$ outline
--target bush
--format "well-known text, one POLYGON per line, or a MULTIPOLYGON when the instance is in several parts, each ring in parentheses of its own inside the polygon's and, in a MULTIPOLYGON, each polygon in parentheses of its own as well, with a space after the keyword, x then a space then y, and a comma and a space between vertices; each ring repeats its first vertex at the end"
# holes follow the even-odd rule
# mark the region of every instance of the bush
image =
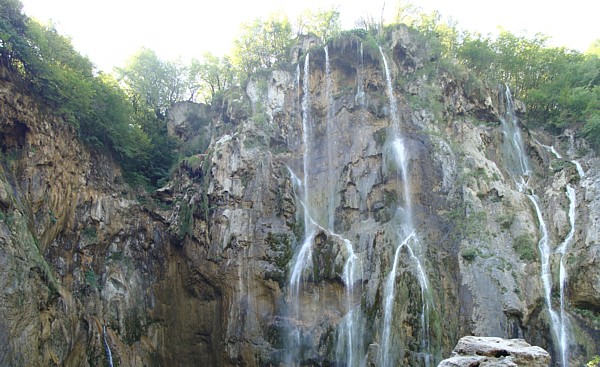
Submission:
POLYGON ((461 256, 468 262, 470 262, 474 260, 479 254, 478 250, 474 248, 469 248, 464 251, 463 251, 461 256))
POLYGON ((515 238, 513 244, 513 248, 516 252, 521 260, 529 262, 536 260, 537 256, 536 247, 535 243, 530 234, 525 234, 519 236, 515 238))
POLYGON ((600 367, 600 356, 596 355, 586 364, 586 367, 600 367))

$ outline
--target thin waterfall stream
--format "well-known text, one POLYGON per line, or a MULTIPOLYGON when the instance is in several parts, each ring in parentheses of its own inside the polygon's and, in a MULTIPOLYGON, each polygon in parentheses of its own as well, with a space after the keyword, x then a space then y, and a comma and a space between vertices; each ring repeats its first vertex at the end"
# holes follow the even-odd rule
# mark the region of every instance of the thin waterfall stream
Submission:
POLYGON ((395 299, 395 284, 398 268, 398 263, 402 249, 406 248, 410 260, 416 269, 413 273, 418 280, 421 290, 422 305, 421 320, 421 355, 425 366, 429 366, 431 358, 429 348, 430 341, 428 337, 429 323, 428 313, 430 300, 428 280, 420 258, 422 251, 414 223, 409 172, 409 153, 400 129, 400 121, 397 108, 397 102, 394 94, 389 66, 383 50, 379 47, 385 71, 386 87, 389 103, 391 124, 390 135, 391 142, 389 144, 392 157, 399 171, 402 184, 400 196, 403 204, 396 211, 396 218, 399 225, 398 232, 398 241, 395 249, 392 267, 387 277, 384 288, 384 311, 381 342, 381 365, 385 367, 395 365, 396 362, 392 356, 390 343, 393 323, 393 311, 395 299))
POLYGON ((328 175, 329 192, 327 198, 327 230, 334 231, 335 209, 335 187, 333 153, 335 141, 333 137, 333 114, 332 87, 333 83, 329 58, 328 46, 324 46, 325 60, 326 88, 326 98, 328 102, 327 108, 326 119, 327 149, 328 175))
POLYGON ((106 325, 103 325, 103 339, 105 350, 106 355, 109 367, 113 367, 113 364, 112 353, 106 337, 107 336, 106 325))
MULTIPOLYGON (((310 103, 309 98, 309 90, 310 54, 307 53, 304 64, 303 87, 303 92, 301 104, 302 114, 302 139, 304 152, 303 155, 303 177, 301 181, 290 169, 290 173, 300 202, 303 210, 304 238, 293 260, 290 278, 288 300, 290 317, 295 320, 300 320, 300 286, 304 270, 311 267, 312 263, 312 243, 316 233, 316 229, 311 219, 310 210, 308 203, 309 194, 308 183, 308 169, 311 147, 310 137, 311 133, 308 111, 310 103)), ((288 336, 288 345, 289 349, 286 358, 286 364, 291 365, 295 364, 300 358, 301 336, 301 331, 297 325, 293 325, 288 336)))
MULTIPOLYGON (((333 82, 329 62, 328 48, 324 47, 326 66, 325 64, 327 98, 329 102, 327 113, 326 129, 327 147, 327 181, 329 189, 326 207, 327 216, 325 225, 318 224, 315 212, 324 208, 311 208, 311 194, 309 186, 313 141, 310 111, 310 54, 306 54, 303 70, 301 111, 302 109, 303 175, 301 180, 290 168, 290 173, 297 199, 303 210, 304 238, 292 261, 290 278, 288 303, 292 319, 299 320, 301 316, 300 303, 301 284, 313 268, 313 243, 318 232, 322 232, 342 243, 345 252, 346 260, 341 276, 345 286, 345 304, 348 311, 338 327, 338 334, 336 346, 336 357, 340 360, 344 360, 347 366, 364 366, 364 353, 362 353, 362 313, 360 309, 360 303, 355 304, 355 286, 362 266, 351 241, 334 232, 335 214, 335 170, 333 156, 334 143, 333 138, 333 115, 331 91, 333 82)), ((297 326, 288 336, 289 350, 287 358, 287 364, 296 364, 301 362, 300 352, 302 345, 302 333, 297 326)))
MULTIPOLYGON (((538 197, 528 183, 528 179, 531 173, 522 138, 517 122, 510 88, 505 84, 505 93, 506 107, 505 118, 501 120, 505 141, 504 152, 509 164, 512 168, 516 184, 520 191, 526 194, 534 207, 539 225, 540 240, 538 242, 538 248, 541 262, 540 277, 544 292, 544 298, 550 319, 550 326, 553 335, 552 339, 559 354, 561 366, 565 367, 569 365, 568 356, 568 321, 564 306, 564 287, 567 275, 564 260, 564 254, 575 233, 575 190, 569 185, 565 188, 570 202, 569 215, 571 229, 564 242, 555 251, 560 257, 560 308, 559 313, 554 309, 552 303, 552 279, 551 266, 552 246, 547 227, 538 197)), ((553 146, 547 146, 540 144, 547 149, 558 159, 562 157, 553 146)), ((578 166, 578 171, 581 176, 582 174, 578 166)))
POLYGON ((568 316, 565 310, 565 287, 568 276, 567 272, 565 254, 568 247, 573 240, 575 232, 576 196, 576 190, 569 184, 567 184, 566 189, 567 196, 569 199, 569 213, 570 230, 561 246, 555 251, 560 255, 559 267, 560 311, 560 325, 559 334, 561 359, 564 367, 568 365, 568 349, 569 337, 568 333, 569 329, 569 325, 568 316))

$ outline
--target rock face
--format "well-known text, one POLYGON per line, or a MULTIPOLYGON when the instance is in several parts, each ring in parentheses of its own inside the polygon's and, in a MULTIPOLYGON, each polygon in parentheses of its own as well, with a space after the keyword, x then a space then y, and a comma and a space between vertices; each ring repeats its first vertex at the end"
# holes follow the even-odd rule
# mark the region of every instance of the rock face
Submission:
POLYGON ((600 163, 584 142, 568 132, 558 137, 516 125, 522 136, 522 151, 529 168, 527 174, 516 172, 510 136, 502 130, 511 109, 506 89, 486 85, 456 67, 445 66, 406 28, 397 28, 381 47, 350 35, 317 48, 312 38, 293 50, 297 64, 253 77, 245 87, 226 91, 218 106, 176 105, 169 115, 169 130, 182 141, 181 153, 188 157, 175 169, 170 183, 153 194, 135 195, 123 184, 120 171, 111 160, 80 145, 74 131, 7 80, 0 80, 0 316, 0 365, 45 365, 86 366, 107 365, 104 336, 118 366, 353 365, 433 365, 449 354, 461 336, 470 334, 524 339, 551 352, 554 366, 567 357, 574 366, 599 352, 599 280, 597 270, 600 236, 600 163), (559 280, 561 265, 568 276, 562 293, 559 280), (567 327, 566 342, 560 342, 561 324, 567 327))
POLYGON ((533 346, 521 339, 505 339, 490 337, 482 337, 466 336, 461 338, 452 353, 452 357, 444 360, 437 367, 471 367, 475 366, 486 367, 516 366, 523 367, 548 367, 550 364, 550 355, 540 347, 533 346))

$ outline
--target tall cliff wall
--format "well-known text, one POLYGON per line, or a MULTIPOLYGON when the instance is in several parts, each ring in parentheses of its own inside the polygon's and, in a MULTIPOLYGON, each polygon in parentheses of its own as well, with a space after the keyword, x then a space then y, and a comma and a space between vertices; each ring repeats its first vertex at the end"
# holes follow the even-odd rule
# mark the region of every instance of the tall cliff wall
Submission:
POLYGON ((566 344, 573 365, 599 353, 600 279, 597 271, 600 233, 597 158, 572 132, 556 137, 516 125, 523 142, 514 146, 508 121, 521 104, 511 103, 505 87, 487 86, 461 70, 431 57, 426 47, 405 28, 398 28, 380 48, 351 35, 326 45, 297 51, 296 64, 252 78, 243 89, 228 91, 218 109, 184 104, 173 106, 171 128, 181 140, 193 140, 194 132, 186 128, 185 117, 203 115, 202 138, 210 142, 208 149, 181 162, 168 185, 152 194, 133 194, 122 182, 120 171, 109 158, 87 151, 67 125, 4 77, 0 82, 0 122, 2 157, 0 176, 0 314, 0 365, 107 366, 106 342, 118 366, 269 365, 300 363, 312 365, 432 365, 448 355, 462 335, 519 337, 550 351, 559 366, 566 344), (515 146, 522 147, 528 170, 516 169, 515 146), (561 266, 568 279, 561 299, 561 266))

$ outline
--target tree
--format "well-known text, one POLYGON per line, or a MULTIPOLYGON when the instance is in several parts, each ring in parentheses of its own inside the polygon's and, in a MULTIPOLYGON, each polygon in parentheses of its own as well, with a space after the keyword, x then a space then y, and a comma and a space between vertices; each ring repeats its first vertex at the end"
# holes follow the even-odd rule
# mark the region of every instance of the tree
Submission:
POLYGON ((147 107, 153 110, 159 119, 163 119, 168 108, 174 103, 183 99, 185 88, 185 72, 184 68, 181 64, 160 60, 154 51, 146 48, 142 48, 128 60, 125 67, 116 69, 119 80, 123 82, 132 97, 137 108, 147 107))
POLYGON ((261 69, 272 68, 277 64, 288 60, 288 51, 292 38, 292 29, 289 21, 286 16, 275 14, 265 20, 257 19, 252 23, 242 25, 242 33, 240 37, 234 41, 234 47, 232 61, 233 65, 239 69, 243 76, 250 75, 261 69))
POLYGON ((188 69, 187 85, 190 95, 190 100, 195 100, 200 97, 205 103, 210 103, 217 94, 232 86, 236 80, 234 70, 230 60, 227 56, 220 58, 207 51, 203 56, 202 61, 193 58, 188 69))
POLYGON ((598 57, 600 57, 600 39, 596 39, 596 40, 592 42, 592 43, 586 51, 586 54, 590 55, 594 55, 598 57))
POLYGON ((321 10, 315 11, 307 10, 298 18, 296 26, 297 30, 296 31, 297 34, 306 34, 311 33, 320 38, 324 43, 330 38, 337 36, 341 32, 340 15, 338 10, 334 8, 327 10, 321 10))
POLYGON ((25 40, 26 23, 27 19, 22 12, 22 4, 17 0, 0 0, 0 64, 10 68, 14 63, 22 58, 21 52, 28 46, 25 40))
POLYGON ((34 90, 54 106, 56 110, 63 114, 68 121, 77 125, 82 117, 90 113, 91 104, 94 97, 94 91, 92 87, 93 77, 93 65, 90 60, 77 52, 73 47, 70 39, 59 34, 52 24, 43 25, 34 20, 28 20, 26 34, 28 42, 32 45, 24 55, 23 63, 27 72, 27 76, 34 90))

